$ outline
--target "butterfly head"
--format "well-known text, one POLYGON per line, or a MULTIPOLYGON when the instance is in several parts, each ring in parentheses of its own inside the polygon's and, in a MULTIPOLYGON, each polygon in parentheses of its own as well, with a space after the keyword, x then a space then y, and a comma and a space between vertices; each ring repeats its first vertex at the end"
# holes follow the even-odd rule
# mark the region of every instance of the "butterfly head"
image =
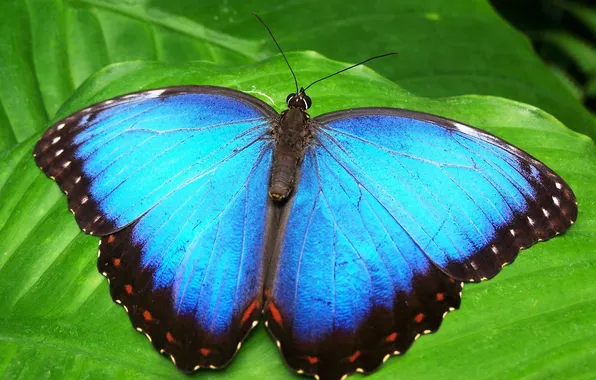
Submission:
POLYGON ((301 88, 298 93, 292 93, 287 96, 286 101, 288 108, 298 108, 304 111, 310 108, 312 104, 311 98, 305 94, 304 88, 301 88))

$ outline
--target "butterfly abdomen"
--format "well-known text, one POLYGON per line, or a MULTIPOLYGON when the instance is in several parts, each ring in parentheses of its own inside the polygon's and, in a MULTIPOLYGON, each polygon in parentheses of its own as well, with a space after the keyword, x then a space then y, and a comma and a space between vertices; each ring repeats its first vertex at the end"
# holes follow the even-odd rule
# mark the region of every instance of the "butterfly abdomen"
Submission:
POLYGON ((272 199, 280 201, 288 197, 294 188, 296 179, 296 174, 304 155, 304 151, 308 138, 309 133, 308 128, 308 117, 304 110, 297 108, 290 108, 281 115, 279 123, 275 130, 276 143, 274 148, 269 187, 269 194, 272 199))

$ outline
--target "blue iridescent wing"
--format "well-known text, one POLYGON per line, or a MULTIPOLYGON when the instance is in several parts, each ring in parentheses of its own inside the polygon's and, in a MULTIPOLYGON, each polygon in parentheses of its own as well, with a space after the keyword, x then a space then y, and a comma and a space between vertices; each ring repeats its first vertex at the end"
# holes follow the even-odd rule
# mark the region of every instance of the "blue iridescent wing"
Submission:
POLYGON ((200 367, 222 367, 231 360, 245 337, 261 315, 262 284, 264 279, 263 256, 266 232, 267 186, 271 160, 270 122, 278 113, 257 99, 229 89, 196 86, 155 90, 123 96, 94 105, 57 123, 44 134, 35 149, 36 163, 68 193, 69 204, 80 226, 90 233, 102 235, 97 268, 109 279, 112 299, 125 307, 135 328, 147 336, 158 351, 168 355, 181 370, 192 371, 200 367))
POLYGON ((377 108, 336 112, 315 118, 317 134, 305 157, 298 189, 282 220, 285 235, 278 244, 274 261, 276 272, 267 282, 266 325, 278 341, 286 361, 298 371, 326 378, 337 378, 355 371, 370 372, 392 355, 404 353, 420 334, 436 331, 446 313, 459 307, 463 281, 478 281, 495 276, 504 265, 513 261, 520 250, 566 230, 578 215, 575 198, 567 184, 545 165, 495 136, 447 119, 409 111, 377 108))
POLYGON ((68 196, 69 206, 82 230, 91 234, 107 235, 131 223, 157 204, 181 184, 191 179, 198 170, 209 167, 236 148, 234 140, 239 146, 268 129, 270 118, 278 116, 276 112, 265 103, 249 95, 225 88, 205 86, 185 86, 159 89, 125 95, 90 106, 56 123, 43 134, 34 150, 36 163, 68 196))

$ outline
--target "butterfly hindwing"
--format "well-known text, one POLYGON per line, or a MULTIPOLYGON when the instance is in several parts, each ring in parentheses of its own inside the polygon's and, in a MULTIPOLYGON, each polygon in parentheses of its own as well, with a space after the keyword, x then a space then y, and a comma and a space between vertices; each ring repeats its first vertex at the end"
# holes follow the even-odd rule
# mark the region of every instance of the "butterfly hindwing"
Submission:
POLYGON ((34 150, 35 162, 49 176, 55 180, 68 197, 69 205, 81 229, 92 234, 103 235, 111 233, 131 223, 163 199, 182 184, 192 179, 198 169, 207 168, 222 159, 231 143, 240 139, 246 142, 266 130, 271 118, 277 116, 276 112, 260 100, 240 92, 224 88, 204 86, 184 86, 145 91, 107 100, 82 110, 56 123, 44 133, 34 150))
POLYGON ((287 362, 298 371, 335 379, 355 371, 371 371, 393 354, 405 352, 419 334, 435 331, 446 312, 459 306, 462 281, 476 281, 493 277, 524 248, 565 231, 577 216, 575 199, 568 185, 547 167, 520 150, 485 132, 435 116, 393 109, 361 109, 333 113, 316 118, 317 134, 306 155, 298 188, 284 218, 285 232, 276 252, 276 272, 269 284, 265 316, 269 329, 278 340, 287 362))
POLYGON ((300 182, 287 221, 284 238, 280 248, 275 277, 266 293, 269 297, 265 313, 268 328, 279 342, 281 350, 288 364, 298 371, 328 379, 336 379, 355 371, 371 372, 381 364, 386 356, 405 352, 418 334, 437 330, 445 313, 459 307, 461 285, 437 269, 397 223, 392 222, 389 214, 372 194, 365 190, 324 150, 310 150, 305 157, 300 182))
POLYGON ((41 138, 35 149, 35 161, 68 194, 69 204, 80 226, 90 233, 102 235, 98 256, 98 269, 109 281, 112 298, 127 310, 134 327, 148 337, 158 351, 169 356, 181 370, 190 372, 201 367, 220 368, 229 362, 240 347, 242 341, 260 318, 266 237, 267 186, 271 164, 272 142, 269 136, 272 121, 278 114, 256 98, 228 89, 199 86, 187 86, 141 92, 105 101, 73 115, 55 124, 41 138))
POLYGON ((102 238, 99 251, 98 268, 110 281, 112 299, 126 307, 134 327, 148 335, 157 350, 170 356, 180 369, 190 372, 200 368, 219 368, 226 365, 240 347, 241 342, 260 317, 262 292, 267 193, 262 184, 267 182, 271 156, 261 142, 251 146, 200 179, 182 187, 144 215, 136 222, 120 231, 102 238))

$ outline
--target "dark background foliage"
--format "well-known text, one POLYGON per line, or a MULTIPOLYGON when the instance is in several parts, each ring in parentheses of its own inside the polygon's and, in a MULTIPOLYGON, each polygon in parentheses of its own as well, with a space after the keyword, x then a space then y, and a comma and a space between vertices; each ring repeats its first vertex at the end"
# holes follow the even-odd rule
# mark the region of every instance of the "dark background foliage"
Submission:
POLYGON ((596 3, 592 0, 490 0, 499 13, 530 38, 536 51, 562 83, 567 86, 577 99, 585 104, 596 115, 596 3))

